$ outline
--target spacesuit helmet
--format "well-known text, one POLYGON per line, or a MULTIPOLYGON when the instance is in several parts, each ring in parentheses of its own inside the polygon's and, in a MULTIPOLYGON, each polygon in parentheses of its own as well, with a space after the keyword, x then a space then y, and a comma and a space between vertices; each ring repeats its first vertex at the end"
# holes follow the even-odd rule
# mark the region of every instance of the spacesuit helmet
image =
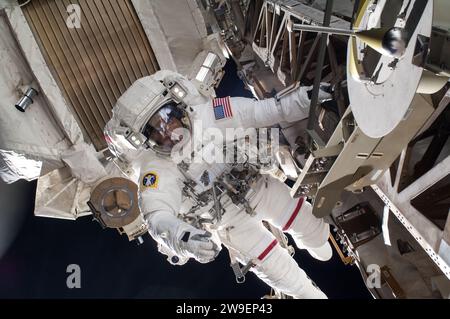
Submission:
POLYGON ((190 81, 178 73, 167 71, 159 71, 153 75, 139 79, 120 97, 113 109, 113 116, 106 126, 104 132, 110 150, 118 157, 124 157, 126 161, 133 160, 142 149, 151 149, 162 155, 170 155, 172 148, 181 141, 186 141, 186 132, 191 132, 191 124, 187 111, 187 105, 199 104, 204 99, 190 81))

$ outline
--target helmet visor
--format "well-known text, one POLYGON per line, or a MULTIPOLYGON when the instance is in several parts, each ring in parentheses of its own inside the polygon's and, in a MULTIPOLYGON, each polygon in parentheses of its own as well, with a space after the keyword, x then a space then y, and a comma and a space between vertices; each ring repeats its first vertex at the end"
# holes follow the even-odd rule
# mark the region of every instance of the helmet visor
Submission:
POLYGON ((166 154, 170 154, 174 146, 180 142, 184 141, 186 129, 190 128, 189 121, 185 112, 174 103, 172 102, 166 104, 157 111, 148 121, 144 128, 143 133, 148 139, 147 143, 149 144, 151 148, 158 152, 166 154))

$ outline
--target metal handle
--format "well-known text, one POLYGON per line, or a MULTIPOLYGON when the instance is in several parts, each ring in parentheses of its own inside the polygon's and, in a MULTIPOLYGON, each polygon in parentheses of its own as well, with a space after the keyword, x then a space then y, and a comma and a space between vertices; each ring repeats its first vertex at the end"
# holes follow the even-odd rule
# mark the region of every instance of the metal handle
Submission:
POLYGON ((287 27, 287 28, 289 32, 296 31, 304 31, 322 33, 337 35, 351 36, 355 36, 357 31, 345 29, 331 28, 332 27, 319 26, 293 23, 292 21, 289 21, 287 27))

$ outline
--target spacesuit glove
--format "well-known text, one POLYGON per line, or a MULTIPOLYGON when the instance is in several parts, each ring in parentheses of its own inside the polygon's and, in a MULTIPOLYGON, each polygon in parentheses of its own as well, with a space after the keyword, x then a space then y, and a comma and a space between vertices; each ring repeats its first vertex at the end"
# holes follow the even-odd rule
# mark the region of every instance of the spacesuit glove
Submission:
MULTIPOLYGON (((311 102, 311 95, 313 87, 300 86, 299 88, 287 95, 280 98, 279 102, 280 106, 280 113, 283 120, 287 122, 294 122, 306 119, 309 115, 309 110, 311 102)), ((330 86, 326 83, 322 83, 319 92, 319 103, 322 103, 331 99, 332 99, 332 95, 327 91, 330 91, 330 86)))
POLYGON ((185 222, 168 212, 160 211, 148 215, 147 219, 149 223, 149 232, 156 241, 162 244, 172 251, 176 256, 187 258, 193 258, 202 263, 213 261, 220 251, 221 247, 212 240, 211 233, 198 229, 185 222))
POLYGON ((180 247, 183 255, 196 259, 199 263, 208 263, 212 261, 216 258, 219 253, 221 249, 212 239, 212 234, 206 231, 200 230, 193 227, 187 224, 191 228, 185 230, 182 236, 181 241, 180 247))
MULTIPOLYGON (((321 81, 319 89, 318 100, 319 104, 323 103, 327 101, 332 100, 333 97, 331 93, 332 93, 332 87, 330 83, 322 82, 321 81)), ((313 86, 308 86, 310 87, 307 87, 308 98, 311 100, 313 88, 313 86)))

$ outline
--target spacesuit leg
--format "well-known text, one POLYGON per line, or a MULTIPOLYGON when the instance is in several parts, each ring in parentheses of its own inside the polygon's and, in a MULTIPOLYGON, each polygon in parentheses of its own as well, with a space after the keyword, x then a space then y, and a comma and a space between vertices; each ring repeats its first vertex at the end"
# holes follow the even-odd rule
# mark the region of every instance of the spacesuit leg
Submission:
POLYGON ((328 297, 318 288, 314 284, 307 276, 288 252, 288 251, 280 246, 273 235, 265 228, 260 220, 254 217, 242 213, 242 218, 233 225, 229 225, 224 231, 219 232, 222 240, 226 247, 236 254, 241 263, 246 264, 251 261, 257 264, 251 270, 263 281, 273 288, 285 294, 302 299, 324 299, 328 297))
POLYGON ((328 240, 330 232, 328 224, 322 219, 316 218, 312 213, 312 206, 305 198, 293 199, 290 195, 289 188, 284 184, 268 176, 267 182, 261 190, 263 195, 261 200, 257 205, 255 209, 258 215, 283 231, 291 234, 298 248, 305 249, 315 258, 322 261, 326 261, 332 258, 332 250, 328 240))

